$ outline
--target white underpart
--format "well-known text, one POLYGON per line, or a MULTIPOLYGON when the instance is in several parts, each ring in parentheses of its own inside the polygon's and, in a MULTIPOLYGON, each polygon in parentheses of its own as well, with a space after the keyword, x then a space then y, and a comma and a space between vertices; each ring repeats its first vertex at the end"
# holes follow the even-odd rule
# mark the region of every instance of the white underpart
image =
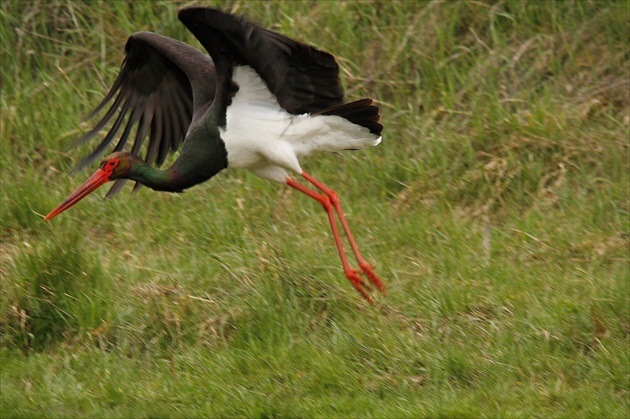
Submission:
POLYGON ((320 151, 336 151, 374 146, 380 143, 381 137, 371 133, 368 129, 338 116, 323 115, 313 116, 308 114, 292 115, 280 107, 275 96, 270 92, 265 83, 250 66, 236 66, 233 73, 233 81, 240 87, 227 110, 226 127, 219 132, 225 144, 228 155, 228 166, 238 168, 246 168, 261 177, 280 182, 285 182, 289 176, 287 171, 302 172, 298 158, 320 151))

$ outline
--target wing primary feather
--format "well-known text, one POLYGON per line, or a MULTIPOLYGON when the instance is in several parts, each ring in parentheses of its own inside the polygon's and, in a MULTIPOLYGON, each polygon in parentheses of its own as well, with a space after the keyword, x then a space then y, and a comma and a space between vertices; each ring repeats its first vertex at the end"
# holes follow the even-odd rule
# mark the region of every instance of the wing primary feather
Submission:
POLYGON ((157 105, 154 111, 154 116, 152 120, 150 137, 149 148, 148 148, 145 160, 148 165, 153 165, 156 159, 159 148, 159 144, 162 138, 162 124, 161 109, 157 105))
POLYGON ((183 96, 182 92, 178 91, 177 99, 174 104, 174 108, 175 120, 178 121, 178 125, 177 130, 178 134, 176 140, 172 145, 172 150, 175 151, 178 149, 186 135, 189 124, 190 125, 192 117, 192 110, 188 111, 187 100, 187 96, 183 96))
POLYGON ((133 189, 132 188, 132 193, 137 193, 137 191, 141 189, 143 185, 143 184, 139 182, 135 182, 133 189))
POLYGON ((121 136, 119 141, 114 149, 114 152, 121 151, 126 144, 130 133, 133 127, 137 121, 139 117, 140 112, 138 108, 134 108, 131 113, 126 126, 121 136))
POLYGON ((75 172, 85 167, 93 162, 96 158, 102 154, 112 141, 119 129, 123 121, 125 115, 129 107, 129 103, 130 102, 126 101, 121 111, 113 125, 111 129, 103 140, 95 150, 90 154, 83 159, 79 163, 74 170, 75 172))
POLYGON ((83 120, 86 121, 92 118, 101 111, 112 98, 115 95, 117 91, 122 90, 121 87, 123 83, 123 79, 127 79, 128 69, 126 64, 127 62, 127 58, 126 56, 121 66, 121 70, 114 83, 112 87, 105 97, 94 110, 92 110, 89 114, 85 116, 83 120))
POLYGON ((112 105, 107 112, 103 117, 91 130, 80 137, 71 145, 71 149, 72 148, 80 146, 84 144, 97 134, 104 128, 114 115, 123 99, 123 95, 121 92, 117 97, 112 105))
POLYGON ((148 117, 146 112, 141 116, 131 153, 135 155, 139 155, 140 150, 149 128, 150 124, 150 117, 148 117))
POLYGON ((127 179, 117 179, 106 195, 104 199, 109 199, 119 192, 123 188, 127 181, 127 179))
POLYGON ((172 114, 172 131, 173 135, 172 140, 170 144, 170 149, 174 152, 179 148, 180 140, 183 131, 182 127, 183 123, 180 121, 179 102, 174 102, 171 110, 172 114))
POLYGON ((171 125, 171 121, 169 117, 166 113, 162 113, 163 121, 162 137, 160 143, 157 161, 156 164, 159 168, 161 166, 167 157, 170 146, 172 139, 171 125))

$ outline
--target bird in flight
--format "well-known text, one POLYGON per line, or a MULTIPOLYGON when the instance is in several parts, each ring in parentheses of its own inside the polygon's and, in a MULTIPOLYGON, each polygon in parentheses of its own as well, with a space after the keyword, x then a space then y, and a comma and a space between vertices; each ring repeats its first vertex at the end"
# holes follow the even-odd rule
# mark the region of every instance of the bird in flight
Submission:
POLYGON ((364 276, 384 295, 385 285, 362 255, 352 235, 336 193, 301 168, 300 159, 315 152, 353 150, 380 144, 382 128, 379 110, 369 98, 344 104, 338 64, 332 55, 256 25, 241 17, 210 8, 193 7, 180 10, 178 17, 208 51, 209 56, 182 42, 152 32, 139 32, 130 36, 125 47, 126 55, 119 74, 108 94, 88 117, 93 117, 109 107, 91 130, 77 140, 76 145, 85 144, 110 124, 109 130, 95 150, 79 163, 78 169, 88 166, 118 139, 112 153, 103 159, 95 173, 43 219, 49 220, 72 206, 104 183, 114 181, 108 197, 119 191, 127 179, 136 181, 135 189, 143 185, 158 191, 179 192, 209 179, 225 168, 244 168, 265 179, 286 184, 321 203, 327 214, 346 277, 369 302, 374 301, 364 276), (337 218, 348 240, 359 267, 352 269, 344 250, 337 218), (178 150, 179 154, 173 164, 165 169, 159 169, 169 153, 178 150), (139 156, 147 137, 149 138, 144 159, 139 156), (135 130, 135 136, 129 152, 126 147, 135 130), (303 184, 296 181, 296 175, 303 179, 303 184))

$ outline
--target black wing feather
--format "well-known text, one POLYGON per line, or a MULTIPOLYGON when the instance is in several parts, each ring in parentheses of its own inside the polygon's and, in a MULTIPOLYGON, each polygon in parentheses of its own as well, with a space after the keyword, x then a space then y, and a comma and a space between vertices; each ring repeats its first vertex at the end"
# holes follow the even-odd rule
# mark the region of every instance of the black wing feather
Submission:
POLYGON ((180 11, 178 15, 180 19, 209 52, 218 68, 222 63, 245 65, 249 65, 260 75, 283 108, 293 114, 314 113, 343 103, 343 91, 339 78, 339 67, 332 55, 251 23, 243 18, 214 9, 204 8, 188 8, 180 11))
MULTIPOLYGON (((193 90, 192 83, 184 69, 187 65, 191 72, 202 72, 207 81, 198 87, 203 90, 204 99, 212 99, 214 94, 214 67, 211 59, 200 51, 181 42, 153 33, 142 32, 131 35, 125 47, 126 55, 119 74, 102 102, 88 115, 87 119, 93 118, 109 105, 108 111, 97 122, 94 127, 75 142, 73 146, 80 146, 93 139, 109 124, 114 120, 108 132, 98 146, 77 164, 75 171, 84 168, 104 153, 119 133, 126 119, 126 124, 113 151, 121 151, 126 148, 135 127, 136 131, 131 152, 137 155, 141 152, 145 139, 149 137, 145 161, 151 165, 162 165, 170 151, 177 151, 185 137, 193 118, 193 90)), ((111 196, 121 189, 124 182, 115 182, 107 197, 111 196)))

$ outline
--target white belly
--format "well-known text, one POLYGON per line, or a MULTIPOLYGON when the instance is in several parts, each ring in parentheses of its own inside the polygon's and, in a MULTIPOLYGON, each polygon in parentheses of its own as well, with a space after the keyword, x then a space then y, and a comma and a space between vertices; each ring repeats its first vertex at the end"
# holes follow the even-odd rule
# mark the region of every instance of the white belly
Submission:
POLYGON ((255 71, 249 66, 234 67, 233 80, 240 87, 227 110, 226 128, 219 131, 226 147, 229 167, 246 168, 262 177, 281 182, 286 181, 287 170, 302 173, 298 158, 319 151, 335 151, 360 148, 379 143, 381 138, 369 133, 367 129, 338 116, 291 115, 282 108, 255 71))

